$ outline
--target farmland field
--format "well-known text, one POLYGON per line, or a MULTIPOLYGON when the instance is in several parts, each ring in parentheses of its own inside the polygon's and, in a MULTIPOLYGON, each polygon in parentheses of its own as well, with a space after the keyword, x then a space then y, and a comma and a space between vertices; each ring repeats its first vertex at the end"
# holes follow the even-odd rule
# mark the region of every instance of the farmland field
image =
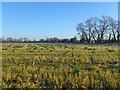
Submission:
POLYGON ((12 44, 8 43, 4 43, 3 45, 2 43, 2 84, 3 88, 98 88, 98 89, 102 88, 106 89, 107 88, 112 88, 117 89, 115 88, 120 88, 120 77, 119 79, 120 73, 120 63, 118 57, 118 46, 114 46, 94 45, 64 45, 34 44, 15 44, 17 43, 12 44))

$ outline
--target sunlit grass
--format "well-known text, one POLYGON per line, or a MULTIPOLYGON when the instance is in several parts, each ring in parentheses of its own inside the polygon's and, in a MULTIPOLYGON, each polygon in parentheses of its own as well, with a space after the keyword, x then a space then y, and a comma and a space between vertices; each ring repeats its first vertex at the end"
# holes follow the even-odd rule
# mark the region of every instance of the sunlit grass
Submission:
POLYGON ((37 87, 44 88, 100 88, 120 88, 120 77, 119 79, 120 73, 120 66, 118 58, 118 47, 116 46, 108 46, 82 45, 59 45, 29 44, 3 44, 2 52, 2 57, 3 61, 2 66, 3 64, 3 72, 2 70, 3 76, 3 83, 2 81, 3 88, 22 88, 26 87, 31 88, 39 88, 37 87))

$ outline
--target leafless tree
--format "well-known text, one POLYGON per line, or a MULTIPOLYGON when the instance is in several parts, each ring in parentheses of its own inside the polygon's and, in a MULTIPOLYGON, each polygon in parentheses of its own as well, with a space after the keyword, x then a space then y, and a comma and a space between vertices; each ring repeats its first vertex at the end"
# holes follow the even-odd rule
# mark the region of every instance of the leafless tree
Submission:
POLYGON ((102 17, 99 21, 100 25, 99 23, 100 31, 100 42, 102 42, 103 44, 104 36, 106 33, 110 24, 110 18, 112 17, 106 16, 102 16, 102 17))
POLYGON ((94 40, 95 44, 97 41, 98 43, 102 43, 106 41, 111 41, 111 38, 115 43, 118 39, 119 42, 120 37, 120 33, 119 26, 120 24, 118 25, 117 21, 112 18, 108 16, 103 16, 99 19, 96 17, 91 18, 87 20, 83 23, 79 23, 77 26, 78 35, 81 36, 81 39, 87 41, 89 43, 94 40))
POLYGON ((91 18, 86 21, 85 22, 85 29, 87 30, 85 30, 88 37, 87 36, 88 40, 88 43, 90 43, 93 36, 92 33, 93 33, 93 29, 92 18, 91 18))
MULTIPOLYGON (((114 42, 116 42, 117 38, 116 34, 117 35, 118 26, 118 22, 112 18, 110 18, 110 22, 109 31, 110 33, 113 37, 114 42)), ((109 36, 109 38, 110 38, 110 37, 109 36)))
POLYGON ((117 32, 116 30, 117 34, 116 32, 117 36, 117 41, 120 42, 120 21, 118 21, 117 26, 117 32))
POLYGON ((78 35, 82 38, 84 37, 85 41, 89 41, 89 39, 87 33, 85 29, 85 25, 83 23, 79 23, 77 26, 78 35))

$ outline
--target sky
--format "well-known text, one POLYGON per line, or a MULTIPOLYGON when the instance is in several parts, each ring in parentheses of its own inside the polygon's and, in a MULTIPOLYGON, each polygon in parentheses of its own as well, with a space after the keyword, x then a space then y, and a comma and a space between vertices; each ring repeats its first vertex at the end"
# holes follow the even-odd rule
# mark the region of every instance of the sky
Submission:
POLYGON ((38 39, 50 37, 66 38, 70 38, 76 36, 77 36, 77 34, 76 27, 78 23, 83 22, 91 17, 100 17, 103 15, 110 16, 115 19, 117 20, 118 18, 118 3, 116 2, 5 2, 3 3, 2 4, 2 37, 11 37, 15 38, 26 37, 32 40, 34 39, 38 39))
POLYGON ((119 0, 0 0, 3 2, 119 2, 119 0))

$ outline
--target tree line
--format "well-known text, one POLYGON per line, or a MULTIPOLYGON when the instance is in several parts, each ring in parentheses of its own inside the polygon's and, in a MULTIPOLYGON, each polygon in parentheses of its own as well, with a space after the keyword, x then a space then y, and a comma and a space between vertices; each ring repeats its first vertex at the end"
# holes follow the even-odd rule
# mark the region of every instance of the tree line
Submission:
POLYGON ((7 37, 9 38, 4 38, 0 39, 1 42, 4 43, 79 43, 79 39, 78 41, 76 37, 70 38, 68 38, 60 39, 56 37, 43 39, 37 40, 33 39, 35 40, 31 40, 27 38, 21 38, 15 39, 17 38, 7 37))
POLYGON ((115 20, 109 16, 102 16, 101 18, 97 18, 97 17, 90 18, 88 19, 84 22, 79 23, 76 28, 79 36, 80 36, 80 42, 84 42, 89 43, 93 42, 96 43, 112 43, 119 42, 120 40, 120 22, 116 20, 115 20))
POLYGON ((56 37, 43 39, 37 40, 33 39, 35 40, 29 40, 29 39, 25 37, 26 38, 18 38, 18 39, 10 37, 6 38, 2 38, 1 37, 0 42, 7 43, 116 43, 120 42, 120 22, 116 20, 115 20, 109 16, 103 16, 100 18, 95 17, 87 19, 85 22, 78 23, 78 24, 76 28, 77 33, 80 38, 79 39, 76 37, 68 38, 60 39, 56 37))

